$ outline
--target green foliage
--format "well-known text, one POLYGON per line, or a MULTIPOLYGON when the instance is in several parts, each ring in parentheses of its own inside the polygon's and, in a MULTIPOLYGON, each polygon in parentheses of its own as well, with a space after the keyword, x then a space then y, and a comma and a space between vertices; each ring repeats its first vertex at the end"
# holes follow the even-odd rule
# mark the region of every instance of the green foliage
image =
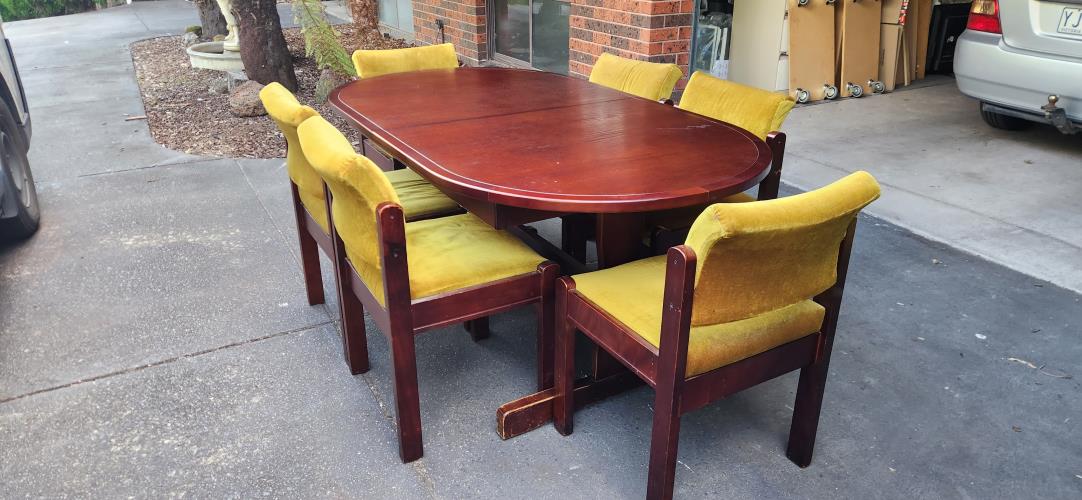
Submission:
POLYGON ((191 25, 193 26, 188 26, 185 30, 186 33, 193 33, 197 36, 202 36, 202 26, 198 25, 191 25))
POLYGON ((0 0, 0 16, 5 21, 13 21, 78 13, 94 9, 97 3, 105 4, 104 0, 0 0))
POLYGON ((292 0, 293 10, 296 22, 300 25, 304 38, 306 55, 314 59, 320 69, 328 69, 340 75, 355 77, 356 72, 349 55, 338 39, 338 35, 328 22, 323 5, 319 0, 292 0))

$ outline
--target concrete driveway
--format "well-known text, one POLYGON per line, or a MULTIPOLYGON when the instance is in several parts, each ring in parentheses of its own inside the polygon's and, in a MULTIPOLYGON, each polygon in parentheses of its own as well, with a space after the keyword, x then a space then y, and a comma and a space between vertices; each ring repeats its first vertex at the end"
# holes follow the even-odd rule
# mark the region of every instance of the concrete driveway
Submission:
POLYGON ((952 78, 932 77, 918 88, 875 97, 801 108, 793 113, 785 129, 790 133, 784 179, 804 189, 817 187, 858 168, 872 172, 886 187, 882 199, 871 207, 871 212, 917 233, 1078 292, 1082 292, 1082 170, 1082 135, 1064 136, 1050 126, 1037 126, 1022 132, 999 131, 986 125, 980 117, 976 101, 960 94, 952 78))
MULTIPOLYGON (((300 277, 286 176, 280 160, 201 159, 155 146, 144 124, 123 119, 143 113, 127 47, 131 41, 181 30, 195 21, 194 7, 181 1, 141 2, 96 13, 6 24, 23 74, 35 123, 31 161, 38 179, 44 217, 42 230, 29 242, 0 249, 0 490, 5 497, 139 497, 638 498, 644 494, 652 393, 641 388, 580 411, 573 436, 561 437, 550 426, 505 442, 494 431, 496 406, 532 390, 533 312, 521 311, 495 317, 492 338, 475 344, 461 328, 447 328, 420 336, 417 346, 426 455, 407 466, 397 459, 387 346, 381 335, 370 335, 372 372, 350 376, 340 353, 335 306, 307 307, 300 277)), ((859 230, 812 467, 802 470, 789 463, 783 452, 797 379, 791 373, 684 417, 676 497, 915 498, 1077 497, 1082 491, 1080 295, 867 215, 859 230)), ((829 155, 797 132, 818 113, 837 124, 862 119, 865 110, 845 103, 804 109, 793 117, 787 177, 799 184, 812 170, 805 163, 829 155)), ((879 173, 887 183, 883 214, 905 178, 879 173)), ((870 148, 865 163, 898 164, 870 148)), ((900 93, 856 103, 874 107, 906 95, 900 93)), ((1063 159, 1033 148, 1034 163, 1063 159)), ((950 143, 930 146, 944 154, 957 154, 950 143)), ((948 94, 946 85, 926 92, 948 94)))

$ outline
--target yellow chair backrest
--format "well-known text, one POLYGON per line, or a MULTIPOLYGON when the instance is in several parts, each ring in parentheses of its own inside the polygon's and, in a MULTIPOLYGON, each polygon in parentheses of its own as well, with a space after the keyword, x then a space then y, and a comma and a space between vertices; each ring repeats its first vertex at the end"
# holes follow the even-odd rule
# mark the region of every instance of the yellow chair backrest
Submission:
POLYGON ((317 219, 325 221, 325 217, 318 217, 325 211, 323 207, 324 194, 320 177, 310 165, 298 141, 297 128, 303 121, 319 114, 313 108, 302 105, 288 89, 276 82, 272 82, 260 90, 260 98, 268 114, 280 129, 287 142, 287 151, 286 162, 288 174, 293 182, 297 185, 306 207, 317 219))
POLYGON ((358 50, 353 53, 352 58, 358 77, 364 79, 388 74, 435 69, 452 69, 458 67, 458 59, 453 44, 449 43, 445 44, 396 49, 378 50, 358 50))
POLYGON ((589 80, 590 82, 651 100, 669 99, 676 83, 684 74, 676 64, 653 63, 624 58, 607 53, 603 53, 598 59, 592 69, 589 80))
POLYGON ((679 108, 738 126, 763 139, 772 131, 778 131, 796 102, 789 96, 719 79, 702 72, 695 72, 689 81, 680 100, 679 108))
POLYGON ((390 182, 379 168, 367 158, 357 154, 346 137, 323 117, 317 116, 308 119, 297 128, 301 146, 307 154, 309 161, 329 187, 332 197, 331 213, 335 228, 347 249, 347 253, 352 257, 353 264, 364 281, 372 288, 374 284, 380 283, 380 256, 376 209, 383 202, 401 203, 390 182))
POLYGON ((879 197, 880 187, 870 174, 859 171, 820 189, 789 197, 759 202, 714 204, 707 208, 692 225, 686 243, 698 254, 692 318, 692 326, 722 323, 744 319, 812 298, 836 283, 836 269, 840 246, 849 224, 865 206, 879 197))

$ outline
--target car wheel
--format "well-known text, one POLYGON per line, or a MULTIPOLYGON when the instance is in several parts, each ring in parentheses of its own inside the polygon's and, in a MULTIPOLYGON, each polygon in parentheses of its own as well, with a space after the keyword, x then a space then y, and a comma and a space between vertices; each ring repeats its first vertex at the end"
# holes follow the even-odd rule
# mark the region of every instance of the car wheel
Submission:
POLYGON ((994 128, 1012 131, 1028 129, 1034 122, 1020 118, 1001 114, 985 110, 982 104, 980 111, 983 119, 987 124, 994 128))
POLYGON ((25 148, 18 138, 16 126, 7 109, 0 106, 0 175, 4 176, 2 185, 4 190, 2 213, 11 215, 0 219, 0 240, 20 240, 31 236, 39 227, 40 212, 37 195, 25 148))

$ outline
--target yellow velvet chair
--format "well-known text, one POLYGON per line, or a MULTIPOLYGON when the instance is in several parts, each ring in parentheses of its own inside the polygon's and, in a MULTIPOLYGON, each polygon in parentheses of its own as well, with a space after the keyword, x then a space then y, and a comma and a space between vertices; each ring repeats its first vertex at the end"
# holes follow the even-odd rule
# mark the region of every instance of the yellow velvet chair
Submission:
POLYGON ((682 71, 676 64, 654 63, 623 58, 609 53, 603 53, 594 64, 589 78, 590 82, 644 98, 656 101, 669 99, 677 82, 683 75, 682 71))
POLYGON ((680 100, 679 108, 738 126, 765 140, 768 133, 779 130, 795 104, 795 100, 786 94, 768 91, 717 78, 700 71, 694 73, 688 83, 680 100))
POLYGON ((694 222, 685 244, 669 249, 668 254, 559 280, 556 299, 556 372, 555 427, 565 435, 572 432, 574 405, 574 337, 577 329, 615 357, 656 390, 647 490, 648 499, 672 498, 680 416, 736 392, 796 369, 801 370, 787 454, 800 467, 809 466, 858 213, 879 196, 880 187, 871 175, 859 171, 821 189, 790 197, 759 202, 711 204, 694 222))
MULTIPOLYGON (((444 44, 396 49, 372 50, 357 50, 352 55, 352 60, 359 78, 371 78, 388 74, 439 69, 452 69, 460 66, 453 44, 445 43, 444 44)), ((406 165, 395 159, 382 148, 366 138, 362 142, 363 154, 373 160, 385 165, 385 169, 403 169, 406 165)))
POLYGON ((406 223, 400 196, 384 174, 368 159, 355 153, 346 139, 330 124, 318 116, 307 119, 298 129, 300 144, 326 185, 334 253, 338 276, 346 357, 354 375, 369 370, 364 315, 364 309, 390 342, 391 349, 400 456, 403 462, 414 461, 423 455, 414 340, 414 335, 430 329, 465 322, 469 331, 473 322, 520 305, 536 304, 538 308, 538 389, 551 388, 553 375, 552 292, 559 269, 509 233, 495 230, 473 215, 467 214, 406 223))
MULTIPOLYGON (((738 193, 720 200, 726 203, 746 202, 758 200, 762 201, 776 198, 779 191, 786 136, 779 130, 796 103, 789 95, 764 90, 716 78, 703 72, 695 72, 690 79, 680 101, 678 108, 741 127, 766 142, 772 152, 772 162, 768 174, 759 184, 757 198, 745 193, 738 193)), ((647 222, 651 228, 650 241, 654 253, 659 253, 683 240, 692 223, 705 207, 696 206, 650 214, 647 222)))
MULTIPOLYGON (((317 247, 322 248, 328 255, 332 254, 329 235, 328 220, 322 180, 312 167, 298 142, 297 128, 304 120, 320 115, 314 109, 300 104, 293 94, 279 83, 273 82, 260 90, 260 98, 268 114, 277 125, 285 138, 287 147, 286 164, 289 177, 300 244, 300 253, 308 300, 311 305, 324 303, 323 286, 317 247)), ((419 220, 463 212, 460 207, 413 171, 399 170, 386 174, 400 194, 408 220, 419 220)))
POLYGON ((362 79, 397 73, 437 69, 452 69, 460 66, 453 44, 449 43, 443 44, 396 49, 376 50, 358 50, 353 53, 352 58, 358 77, 362 79))

